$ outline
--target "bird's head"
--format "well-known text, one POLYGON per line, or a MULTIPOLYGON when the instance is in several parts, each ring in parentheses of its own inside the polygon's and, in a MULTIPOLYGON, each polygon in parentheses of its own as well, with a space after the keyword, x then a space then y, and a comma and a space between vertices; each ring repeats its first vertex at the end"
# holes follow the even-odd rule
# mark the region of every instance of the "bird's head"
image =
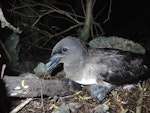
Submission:
POLYGON ((62 63, 67 66, 71 65, 78 62, 79 64, 79 62, 82 58, 86 51, 86 49, 85 45, 81 40, 74 37, 69 37, 71 36, 67 37, 59 41, 54 47, 52 51, 50 60, 46 65, 46 70, 49 71, 53 70, 59 63, 62 63))

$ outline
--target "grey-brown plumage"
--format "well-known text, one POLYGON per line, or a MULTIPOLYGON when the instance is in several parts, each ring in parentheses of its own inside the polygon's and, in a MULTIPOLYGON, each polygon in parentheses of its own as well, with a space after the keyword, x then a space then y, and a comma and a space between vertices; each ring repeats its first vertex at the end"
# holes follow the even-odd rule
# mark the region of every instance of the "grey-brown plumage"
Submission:
POLYGON ((88 46, 83 42, 81 40, 74 37, 66 37, 56 44, 52 52, 50 62, 47 63, 46 66, 47 71, 51 71, 57 64, 62 63, 63 63, 65 74, 66 72, 66 77, 80 84, 87 85, 91 85, 91 94, 95 96, 101 101, 105 98, 106 94, 113 88, 116 86, 131 83, 138 81, 140 76, 147 72, 148 68, 143 63, 142 55, 130 52, 112 49, 103 49, 105 48, 98 49, 88 46))

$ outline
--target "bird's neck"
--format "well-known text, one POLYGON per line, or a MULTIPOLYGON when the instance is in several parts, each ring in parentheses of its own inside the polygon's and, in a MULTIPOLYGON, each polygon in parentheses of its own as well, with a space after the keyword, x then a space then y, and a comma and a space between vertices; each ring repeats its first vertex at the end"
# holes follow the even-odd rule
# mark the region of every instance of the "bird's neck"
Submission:
POLYGON ((64 62, 64 66, 68 67, 72 67, 72 68, 76 67, 76 68, 81 66, 86 60, 87 56, 88 56, 86 51, 81 51, 83 52, 75 53, 73 54, 67 62, 64 62))
POLYGON ((82 59, 81 56, 79 60, 79 58, 75 60, 72 61, 75 61, 68 64, 64 64, 64 70, 66 74, 67 79, 68 78, 72 78, 73 79, 80 78, 77 76, 80 76, 82 67, 83 67, 85 62, 84 63, 85 59, 82 59))
POLYGON ((76 81, 80 81, 81 77, 80 79, 81 71, 81 67, 76 65, 77 66, 73 65, 75 66, 64 66, 64 70, 66 74, 66 78, 68 78, 76 82, 76 81))

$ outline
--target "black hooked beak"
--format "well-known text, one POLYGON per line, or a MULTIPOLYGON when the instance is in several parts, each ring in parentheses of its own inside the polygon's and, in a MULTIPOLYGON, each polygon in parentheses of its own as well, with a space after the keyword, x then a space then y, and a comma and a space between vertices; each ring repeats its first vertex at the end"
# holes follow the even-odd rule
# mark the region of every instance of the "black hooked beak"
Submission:
POLYGON ((50 60, 46 65, 46 70, 47 72, 52 71, 59 63, 60 59, 61 58, 56 55, 53 55, 50 59, 50 60))

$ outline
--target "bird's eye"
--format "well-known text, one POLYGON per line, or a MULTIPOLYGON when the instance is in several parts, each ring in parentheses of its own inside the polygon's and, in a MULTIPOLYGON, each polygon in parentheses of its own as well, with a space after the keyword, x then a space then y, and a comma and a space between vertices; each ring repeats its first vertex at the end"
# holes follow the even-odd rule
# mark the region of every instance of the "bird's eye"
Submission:
POLYGON ((66 48, 63 48, 62 51, 65 52, 69 49, 66 48))

